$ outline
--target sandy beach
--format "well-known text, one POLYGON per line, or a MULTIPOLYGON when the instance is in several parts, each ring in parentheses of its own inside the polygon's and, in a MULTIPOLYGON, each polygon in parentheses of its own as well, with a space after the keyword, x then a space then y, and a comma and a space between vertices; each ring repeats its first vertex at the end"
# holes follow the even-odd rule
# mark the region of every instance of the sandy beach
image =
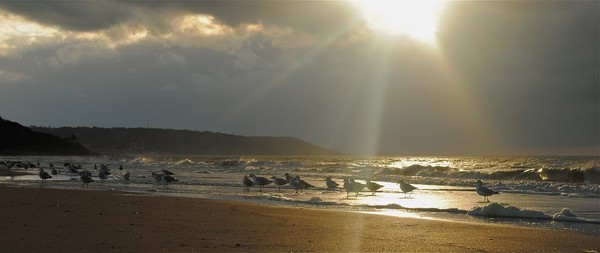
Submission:
POLYGON ((237 251, 272 252, 361 252, 370 251, 407 252, 600 252, 600 240, 599 236, 558 230, 457 222, 428 220, 306 208, 271 206, 247 203, 175 197, 163 197, 129 194, 111 191, 45 189, 0 186, 0 209, 1 231, 0 242, 5 252, 200 252, 208 251, 229 252, 237 251))

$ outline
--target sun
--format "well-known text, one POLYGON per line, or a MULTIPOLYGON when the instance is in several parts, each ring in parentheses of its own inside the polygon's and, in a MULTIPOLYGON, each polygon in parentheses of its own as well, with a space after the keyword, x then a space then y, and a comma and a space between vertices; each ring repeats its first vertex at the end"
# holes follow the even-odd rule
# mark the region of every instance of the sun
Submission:
POLYGON ((426 43, 435 44, 438 23, 439 17, 445 5, 446 0, 352 0, 367 21, 370 28, 391 34, 398 35, 404 35, 416 40, 426 43))

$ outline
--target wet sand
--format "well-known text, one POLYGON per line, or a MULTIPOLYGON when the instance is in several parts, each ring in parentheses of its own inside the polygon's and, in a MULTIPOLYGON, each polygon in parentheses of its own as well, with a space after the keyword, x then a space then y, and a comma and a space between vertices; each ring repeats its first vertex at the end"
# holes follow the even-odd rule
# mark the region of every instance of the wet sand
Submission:
POLYGON ((188 198, 135 195, 109 191, 43 189, 0 186, 0 242, 3 252, 201 252, 209 251, 222 252, 293 252, 304 251, 321 252, 326 251, 351 252, 377 251, 400 252, 600 252, 600 236, 566 231, 473 223, 428 220, 316 209, 188 198))

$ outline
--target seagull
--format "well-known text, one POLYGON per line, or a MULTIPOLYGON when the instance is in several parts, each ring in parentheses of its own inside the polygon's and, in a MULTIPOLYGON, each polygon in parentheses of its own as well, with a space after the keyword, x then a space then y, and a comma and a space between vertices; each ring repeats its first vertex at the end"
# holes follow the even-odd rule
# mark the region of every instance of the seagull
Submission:
POLYGON ((52 178, 48 173, 43 170, 43 168, 40 168, 39 171, 39 176, 42 180, 42 186, 43 186, 46 179, 51 178, 52 178))
POLYGON ((298 190, 301 190, 306 186, 300 182, 300 180, 299 176, 296 176, 291 179, 290 179, 289 183, 289 187, 295 190, 296 190, 296 194, 298 194, 298 190))
POLYGON ((102 164, 98 176, 101 180, 106 180, 111 173, 110 172, 110 171, 106 165, 102 164))
POLYGON ((76 167, 77 166, 75 166, 71 163, 65 163, 65 166, 69 167, 68 168, 69 173, 76 175, 80 173, 78 171, 76 167))
POLYGON ((344 189, 345 189, 347 193, 347 198, 350 191, 351 192, 355 192, 357 198, 359 192, 363 190, 364 189, 366 185, 361 183, 355 182, 354 179, 346 179, 348 178, 344 179, 344 189))
POLYGON ((250 174, 250 176, 252 179, 254 183, 254 184, 259 186, 259 191, 262 191, 262 186, 270 183, 272 182, 268 179, 264 177, 258 177, 253 174, 250 174))
POLYGON ((272 176, 271 178, 273 183, 278 187, 279 191, 280 191, 281 187, 289 183, 288 180, 287 180, 283 178, 279 178, 275 176, 272 176))
POLYGON ((488 188, 484 187, 482 182, 481 180, 477 180, 476 188, 476 192, 480 195, 484 197, 484 201, 490 202, 488 198, 488 196, 490 196, 495 194, 499 194, 499 192, 497 192, 488 188))
POLYGON ((326 182, 326 186, 327 184, 328 189, 333 190, 333 189, 337 189, 337 188, 339 184, 331 179, 331 177, 327 177, 325 180, 326 182))
POLYGON ((369 179, 368 181, 367 179, 366 184, 367 189, 372 192, 372 195, 374 195, 376 191, 383 187, 384 186, 374 182, 371 182, 369 179))
POLYGON ((156 184, 157 184, 162 181, 162 175, 164 174, 159 174, 155 172, 152 172, 152 176, 154 179, 156 184))
POLYGON ((168 184, 172 182, 178 181, 179 180, 175 178, 170 175, 168 175, 162 174, 161 176, 161 180, 164 181, 165 187, 168 188, 168 184))
POLYGON ((296 177, 298 182, 303 185, 303 188, 299 190, 301 190, 301 191, 302 193, 304 188, 314 188, 315 186, 299 178, 301 177, 297 176, 296 177))
POLYGON ((250 191, 250 186, 251 188, 254 184, 254 182, 253 181, 249 179, 247 175, 244 175, 243 182, 243 183, 245 187, 245 191, 250 191))
POLYGON ((399 180, 398 183, 400 188, 405 194, 405 199, 406 197, 406 193, 409 193, 409 197, 413 190, 417 189, 416 187, 410 184, 406 183, 402 180, 399 180))
POLYGON ((56 169, 52 167, 51 172, 51 173, 54 177, 52 178, 55 179, 58 174, 58 173, 57 169, 56 169))
POLYGON ((83 183, 82 188, 86 187, 87 184, 87 188, 89 188, 89 184, 90 182, 94 182, 93 178, 92 180, 92 175, 90 171, 88 170, 84 170, 86 171, 82 171, 80 175, 80 178, 83 183))

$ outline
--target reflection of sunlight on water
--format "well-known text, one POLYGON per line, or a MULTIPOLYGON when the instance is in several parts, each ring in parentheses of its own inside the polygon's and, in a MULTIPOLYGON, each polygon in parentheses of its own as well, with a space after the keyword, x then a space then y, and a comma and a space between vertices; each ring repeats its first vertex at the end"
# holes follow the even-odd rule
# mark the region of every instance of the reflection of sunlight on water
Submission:
POLYGON ((412 208, 443 208, 448 205, 447 200, 443 196, 427 194, 428 195, 419 195, 418 198, 412 197, 405 198, 401 198, 399 204, 405 207, 412 208))
POLYGON ((432 218, 422 216, 419 213, 411 212, 396 210, 379 210, 381 211, 377 211, 363 212, 369 214, 374 214, 390 216, 406 218, 417 218, 422 219, 420 218, 426 219, 430 219, 432 218))
POLYGON ((447 195, 429 194, 425 194, 413 193, 413 195, 409 197, 404 197, 404 193, 400 195, 396 193, 377 193, 376 196, 358 199, 356 203, 361 205, 378 206, 383 206, 392 204, 396 204, 408 208, 443 208, 447 207, 449 203, 446 199, 447 195))
POLYGON ((455 167, 453 162, 448 160, 441 160, 438 158, 429 158, 417 157, 415 158, 408 158, 393 162, 390 165, 390 167, 395 168, 403 168, 408 167, 412 165, 427 166, 436 167, 455 167))

